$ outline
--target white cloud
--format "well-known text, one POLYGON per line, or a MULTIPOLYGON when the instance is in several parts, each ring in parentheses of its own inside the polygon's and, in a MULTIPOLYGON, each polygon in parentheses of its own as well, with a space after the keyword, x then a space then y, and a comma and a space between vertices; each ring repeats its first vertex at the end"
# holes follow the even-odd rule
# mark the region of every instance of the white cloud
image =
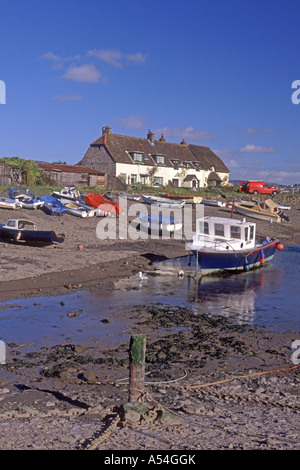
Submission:
POLYGON ((90 56, 97 57, 95 58, 100 59, 113 66, 113 67, 120 68, 122 67, 121 61, 122 57, 122 53, 120 51, 109 49, 105 49, 97 50, 96 49, 88 51, 87 55, 90 56))
POLYGON ((101 49, 99 50, 95 49, 93 50, 89 50, 87 54, 88 56, 92 56, 105 62, 111 65, 116 68, 122 68, 123 64, 125 60, 132 63, 139 64, 146 62, 146 55, 139 52, 130 54, 124 54, 120 51, 111 49, 101 49))
POLYGON ((90 64, 85 64, 87 65, 75 66, 70 66, 63 76, 62 78, 78 82, 94 83, 98 83, 100 80, 101 75, 94 65, 90 64))
POLYGON ((80 101, 84 98, 82 96, 76 95, 57 95, 59 96, 54 96, 53 95, 52 100, 57 101, 63 102, 72 101, 80 101))
POLYGON ((40 58, 44 60, 47 60, 53 63, 54 68, 62 68, 65 62, 72 62, 79 61, 81 57, 78 55, 65 57, 59 56, 61 55, 54 54, 50 51, 42 55, 40 58))
POLYGON ((199 129, 195 129, 193 126, 189 126, 185 128, 168 128, 168 127, 157 129, 156 128, 155 133, 159 134, 163 134, 167 138, 171 138, 184 139, 190 143, 193 141, 199 141, 210 139, 213 137, 211 133, 207 131, 199 129))
POLYGON ((275 153, 275 151, 276 151, 274 147, 268 147, 270 148, 260 146, 258 145, 248 144, 240 149, 239 148, 239 153, 248 153, 246 154, 252 153, 275 153))

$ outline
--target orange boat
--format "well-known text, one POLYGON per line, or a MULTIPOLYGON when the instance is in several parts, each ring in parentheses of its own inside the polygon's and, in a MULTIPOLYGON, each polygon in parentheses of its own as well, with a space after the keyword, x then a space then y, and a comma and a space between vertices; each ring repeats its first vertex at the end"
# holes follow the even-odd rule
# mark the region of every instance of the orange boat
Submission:
POLYGON ((106 198, 100 194, 96 193, 89 193, 85 195, 85 203, 95 208, 99 208, 108 213, 114 214, 118 217, 122 211, 122 210, 119 205, 111 200, 106 198))

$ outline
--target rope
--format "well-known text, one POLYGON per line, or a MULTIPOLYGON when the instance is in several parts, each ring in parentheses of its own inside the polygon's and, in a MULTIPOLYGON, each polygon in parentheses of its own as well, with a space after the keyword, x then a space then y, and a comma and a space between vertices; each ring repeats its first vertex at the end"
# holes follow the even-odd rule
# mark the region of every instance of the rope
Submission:
MULTIPOLYGON (((185 369, 184 368, 180 368, 183 370, 183 374, 181 377, 174 379, 163 381, 157 381, 149 382, 151 381, 145 382, 145 385, 152 385, 167 384, 176 382, 182 380, 186 377, 187 377, 187 373, 185 369)), ((115 386, 122 385, 127 385, 129 384, 129 380, 124 378, 125 379, 119 379, 115 382, 115 386)), ((148 375, 151 373, 149 372, 144 375, 148 375)))
POLYGON ((214 382, 200 385, 192 386, 188 386, 187 389, 192 390, 196 390, 198 389, 221 384, 230 382, 237 379, 249 378, 250 377, 265 375, 270 374, 277 373, 294 370, 300 367, 300 364, 288 368, 275 370, 260 372, 252 373, 250 374, 237 376, 230 378, 214 382))

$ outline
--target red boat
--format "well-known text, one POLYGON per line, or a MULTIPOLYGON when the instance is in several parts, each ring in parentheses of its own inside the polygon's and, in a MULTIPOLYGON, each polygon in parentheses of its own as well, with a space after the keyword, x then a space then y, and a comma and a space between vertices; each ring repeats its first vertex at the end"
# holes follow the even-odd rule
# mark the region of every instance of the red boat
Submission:
POLYGON ((111 214, 115 214, 118 217, 122 211, 122 210, 118 204, 111 200, 97 193, 89 193, 85 195, 85 203, 90 206, 95 208, 99 208, 104 211, 111 214))

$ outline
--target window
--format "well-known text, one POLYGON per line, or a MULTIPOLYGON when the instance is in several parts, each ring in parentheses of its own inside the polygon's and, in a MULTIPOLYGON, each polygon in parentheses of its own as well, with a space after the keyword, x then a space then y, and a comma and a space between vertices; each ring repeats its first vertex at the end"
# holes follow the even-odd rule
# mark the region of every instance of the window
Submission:
POLYGON ((205 233, 205 235, 209 235, 209 231, 208 222, 200 222, 201 226, 200 224, 200 231, 201 233, 205 233))
POLYGON ((143 155, 142 153, 138 153, 134 152, 133 155, 133 160, 136 162, 143 162, 143 155))
POLYGON ((254 226, 250 226, 250 239, 251 241, 254 237, 254 226))
POLYGON ((216 236, 220 236, 224 237, 224 225, 222 224, 216 223, 215 225, 214 223, 215 234, 216 236))
POLYGON ((172 184, 173 182, 174 187, 179 187, 179 179, 172 179, 172 184))
POLYGON ((159 164, 165 164, 165 156, 163 155, 159 155, 155 154, 154 156, 153 154, 153 157, 156 163, 159 164))
POLYGON ((137 175, 135 174, 131 174, 131 178, 130 183, 132 185, 136 183, 137 181, 137 175))
POLYGON ((200 167, 201 169, 200 164, 199 162, 193 162, 193 164, 195 167, 196 171, 200 171, 200 167))
POLYGON ((240 239, 241 237, 241 231, 240 227, 235 226, 231 226, 230 229, 231 234, 231 238, 233 238, 240 239))
POLYGON ((179 166, 179 161, 177 160, 172 160, 173 166, 174 164, 174 169, 177 170, 178 170, 179 166))
POLYGON ((163 185, 163 178, 161 177, 154 177, 154 181, 153 184, 156 185, 163 185))
POLYGON ((245 241, 248 241, 249 239, 249 229, 247 226, 244 230, 245 236, 245 241))

